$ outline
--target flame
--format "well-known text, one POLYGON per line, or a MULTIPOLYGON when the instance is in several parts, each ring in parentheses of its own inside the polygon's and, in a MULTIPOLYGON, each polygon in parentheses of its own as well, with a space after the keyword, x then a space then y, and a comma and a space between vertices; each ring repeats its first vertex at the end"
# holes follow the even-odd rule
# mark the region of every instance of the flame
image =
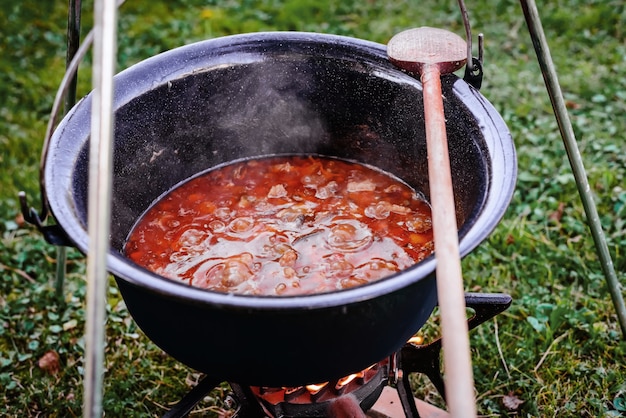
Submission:
POLYGON ((315 384, 311 384, 306 386, 306 388, 311 394, 315 394, 317 393, 325 387, 328 383, 329 382, 323 382, 325 383, 315 384))
POLYGON ((409 343, 417 345, 422 345, 424 341, 423 337, 418 335, 412 337, 408 340, 408 344, 409 343))
POLYGON ((336 385, 336 389, 339 389, 344 387, 348 385, 349 383, 358 378, 363 378, 365 377, 365 373, 370 370, 376 366, 376 364, 374 364, 370 366, 357 373, 351 374, 342 378, 338 380, 336 385))
MULTIPOLYGON (((338 390, 348 385, 349 383, 358 378, 364 378, 366 372, 370 370, 376 366, 376 363, 367 368, 357 373, 351 374, 340 379, 339 379, 336 384, 334 388, 338 390)), ((321 383, 315 384, 310 384, 305 386, 306 390, 312 395, 316 395, 318 393, 327 386, 330 382, 325 382, 321 383)), ((283 387, 286 393, 291 389, 291 392, 294 392, 296 388, 287 388, 283 387)))
POLYGON ((364 374, 364 372, 358 372, 360 373, 351 374, 342 378, 337 381, 336 387, 339 388, 343 387, 347 385, 352 381, 361 375, 362 377, 364 374))

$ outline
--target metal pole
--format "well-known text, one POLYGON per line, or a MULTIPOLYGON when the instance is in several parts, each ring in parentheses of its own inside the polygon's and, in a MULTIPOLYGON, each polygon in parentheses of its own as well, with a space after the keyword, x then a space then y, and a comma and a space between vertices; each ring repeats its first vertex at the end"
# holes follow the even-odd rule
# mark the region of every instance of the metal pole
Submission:
POLYGON ((106 260, 109 247, 109 239, 112 185, 113 81, 116 59, 116 34, 117 12, 115 0, 96 0, 94 7, 94 28, 93 81, 94 87, 92 108, 89 171, 89 202, 88 223, 89 243, 87 269, 87 303, 85 367, 83 413, 83 417, 99 417, 103 415, 102 405, 103 391, 104 358, 107 278, 108 278, 106 260))
MULTIPOLYGON (((81 14, 81 4, 82 0, 69 0, 68 9, 67 49, 66 58, 66 68, 69 66, 79 48, 80 40, 81 14)), ((67 93, 65 101, 65 113, 74 106, 76 99, 77 74, 72 77, 67 93)))
MULTIPOLYGON (((66 70, 68 69, 79 47, 80 39, 81 11, 81 0, 69 0, 68 6, 67 41, 66 64, 66 70)), ((66 271, 67 249, 63 246, 57 246, 55 288, 55 292, 57 299, 62 300, 64 283, 66 275, 66 271)), ((75 74, 71 79, 65 99, 65 114, 75 105, 76 97, 77 75, 75 74)))
POLYGON ((626 337, 626 307, 602 227, 581 157, 554 66, 536 5, 534 0, 520 0, 538 60, 565 147, 591 231, 602 268, 617 314, 623 336, 626 337))

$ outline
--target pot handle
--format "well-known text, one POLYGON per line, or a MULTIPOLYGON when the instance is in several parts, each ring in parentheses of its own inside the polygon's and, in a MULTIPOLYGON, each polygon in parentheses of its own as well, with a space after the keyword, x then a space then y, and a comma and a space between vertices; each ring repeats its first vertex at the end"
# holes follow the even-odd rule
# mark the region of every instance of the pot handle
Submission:
MULTIPOLYGON (((54 245, 61 246, 75 246, 66 233, 59 225, 43 226, 50 212, 44 180, 44 175, 50 140, 56 127, 63 101, 67 94, 72 84, 71 80, 76 75, 79 66, 92 44, 94 39, 94 31, 92 28, 85 37, 82 43, 76 51, 73 57, 67 66, 66 71, 57 91, 51 112, 44 140, 40 164, 39 182, 40 186, 41 210, 41 215, 33 207, 29 207, 25 191, 18 192, 22 214, 25 221, 35 226, 43 235, 47 242, 54 245)), ((119 8, 125 0, 117 0, 115 6, 119 8)))
MULTIPOLYGON (((29 207, 26 194, 23 190, 18 193, 22 214, 25 221, 35 226, 41 232, 48 243, 58 246, 75 246, 61 227, 57 225, 43 226, 50 212, 44 180, 44 176, 50 140, 57 125, 63 101, 67 94, 72 84, 72 78, 76 75, 79 66, 92 44, 94 39, 94 31, 92 28, 84 39, 82 43, 76 51, 72 59, 67 66, 66 71, 57 91, 53 104, 44 140, 40 162, 39 182, 40 188, 41 210, 40 215, 34 207, 29 207)), ((121 6, 125 0, 117 0, 117 7, 121 6)))
POLYGON ((58 225, 43 226, 50 212, 44 180, 44 176, 50 140, 56 127, 64 99, 71 85, 71 80, 76 74, 80 63, 93 43, 94 33, 92 29, 87 35, 67 67, 66 71, 57 91, 51 112, 45 135, 40 163, 39 182, 40 188, 41 210, 40 215, 34 207, 29 207, 26 194, 23 190, 18 193, 22 214, 25 221, 35 226, 43 235, 47 242, 54 245, 61 246, 74 246, 72 242, 62 228, 58 225))
MULTIPOLYGON (((58 224, 52 225, 44 225, 39 215, 35 209, 28 206, 27 198, 25 192, 21 191, 18 194, 21 209, 24 220, 32 225, 34 225, 43 236, 48 243, 57 246, 61 246, 76 247, 70 239, 66 232, 58 224)), ((46 207, 45 198, 42 185, 42 206, 46 207)))

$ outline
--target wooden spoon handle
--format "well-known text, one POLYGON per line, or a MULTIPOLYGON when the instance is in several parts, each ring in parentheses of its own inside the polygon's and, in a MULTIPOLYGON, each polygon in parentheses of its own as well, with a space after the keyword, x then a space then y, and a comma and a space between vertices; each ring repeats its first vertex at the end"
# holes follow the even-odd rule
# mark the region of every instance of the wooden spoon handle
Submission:
POLYGON ((445 388, 448 407, 452 417, 476 417, 476 410, 467 321, 465 307, 465 299, 461 268, 455 207, 450 166, 439 67, 435 65, 426 64, 423 69, 421 75, 423 90, 430 191, 434 239, 435 245, 437 287, 440 310, 445 373, 445 388))
POLYGON ((460 69, 465 61, 465 42, 455 34, 441 29, 423 27, 405 31, 393 36, 388 45, 388 56, 395 65, 407 71, 420 74, 423 88, 430 191, 435 249, 437 288, 441 319, 442 340, 444 355, 444 370, 446 397, 451 416, 457 418, 476 417, 476 410, 464 292, 458 243, 458 233, 450 166, 440 76, 460 69))

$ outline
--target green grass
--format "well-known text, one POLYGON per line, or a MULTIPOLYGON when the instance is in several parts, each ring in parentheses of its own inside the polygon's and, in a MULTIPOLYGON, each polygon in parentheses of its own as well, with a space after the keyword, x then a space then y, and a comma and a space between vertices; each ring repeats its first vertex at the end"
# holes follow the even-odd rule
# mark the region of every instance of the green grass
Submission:
MULTIPOLYGON (((489 239, 462 262, 467 291, 511 293, 515 302, 506 312, 472 332, 471 342, 479 412, 484 416, 561 417, 610 417, 626 414, 626 348, 600 267, 518 1, 510 0, 481 0, 467 4, 475 33, 485 33, 485 80, 482 91, 504 117, 516 143, 520 170, 516 193, 503 221, 489 239), (503 401, 509 395, 524 402, 514 411, 507 410, 503 401)), ((39 207, 38 162, 49 112, 64 69, 66 2, 3 1, 0 10, 0 324, 0 416, 81 416, 85 302, 85 260, 76 250, 69 251, 68 274, 62 301, 54 296, 55 249, 44 242, 40 234, 20 221, 16 193, 24 189, 35 207, 39 207), (60 370, 54 375, 39 368, 38 360, 49 350, 59 354, 60 370)), ((543 21, 620 283, 626 283, 626 117, 626 7, 622 0, 566 0, 558 2, 539 2, 543 21)), ((348 35, 384 43, 396 33, 412 26, 435 26, 464 33, 455 1, 352 1, 331 2, 307 0, 211 1, 187 0, 142 2, 129 0, 120 10, 118 67, 122 69, 162 51, 197 40, 244 32, 272 30, 303 30, 348 35)), ((198 378, 198 374, 166 356, 137 329, 112 281, 109 288, 104 406, 107 416, 158 416, 181 397, 198 378)), ((217 388, 199 407, 198 415, 214 416, 223 405, 226 388, 217 388)), ((85 95, 90 89, 89 58, 79 75, 79 96, 85 95)), ((441 405, 431 386, 426 383, 415 386, 416 394, 441 405)), ((91 2, 85 2, 83 21, 85 33, 92 23, 91 2)))

